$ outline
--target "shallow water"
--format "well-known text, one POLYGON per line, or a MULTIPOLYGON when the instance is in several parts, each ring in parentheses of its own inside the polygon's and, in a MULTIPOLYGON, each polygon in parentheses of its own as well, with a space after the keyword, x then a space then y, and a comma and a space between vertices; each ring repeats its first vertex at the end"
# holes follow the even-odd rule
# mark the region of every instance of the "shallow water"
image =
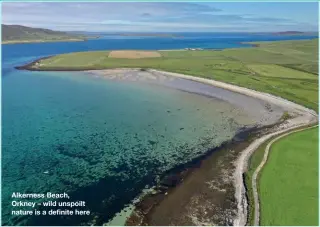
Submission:
MULTIPOLYGON (((62 73, 53 77, 51 73, 22 72, 16 75, 9 76, 3 80, 3 138, 2 164, 3 168, 3 198, 4 220, 8 219, 7 215, 9 197, 12 192, 38 193, 50 191, 59 193, 64 192, 72 193, 74 200, 85 200, 89 209, 97 215, 102 215, 101 221, 106 221, 141 191, 148 184, 153 184, 156 176, 177 165, 185 162, 232 137, 241 126, 224 113, 235 109, 230 105, 225 105, 219 109, 220 104, 213 99, 204 97, 172 89, 106 80, 101 78, 94 78, 81 73, 62 73)), ((35 222, 31 219, 28 224, 46 224, 39 220, 35 222)), ((77 220, 69 220, 67 224, 79 224, 77 220)), ((66 223, 61 220, 52 220, 56 224, 66 223)), ((13 220, 12 224, 18 224, 13 220)))
MULTIPOLYGON (((163 172, 204 153, 208 150, 233 137, 237 130, 249 122, 242 110, 228 102, 187 92, 168 86, 155 86, 127 81, 107 80, 101 77, 94 77, 86 73, 40 72, 17 71, 13 67, 47 55, 76 51, 119 48, 111 45, 116 40, 109 43, 104 40, 97 40, 95 45, 91 42, 24 44, 2 45, 3 51, 2 75, 2 220, 4 225, 57 225, 104 224, 141 192, 148 185, 152 185, 163 172), (72 200, 84 200, 92 214, 88 218, 82 217, 58 218, 53 216, 37 217, 11 217, 10 195, 14 192, 27 193, 44 193, 48 191, 58 193, 69 192, 72 200)), ((147 49, 161 49, 172 48, 170 40, 166 39, 159 43, 167 43, 161 46, 147 45, 147 49)), ((124 46, 130 49, 141 49, 143 41, 134 41, 130 40, 131 45, 124 46)), ((200 42, 187 39, 192 43, 196 43, 201 47, 200 42)), ((147 40, 157 43, 156 38, 147 40)), ((225 47, 229 46, 227 41, 225 47)))

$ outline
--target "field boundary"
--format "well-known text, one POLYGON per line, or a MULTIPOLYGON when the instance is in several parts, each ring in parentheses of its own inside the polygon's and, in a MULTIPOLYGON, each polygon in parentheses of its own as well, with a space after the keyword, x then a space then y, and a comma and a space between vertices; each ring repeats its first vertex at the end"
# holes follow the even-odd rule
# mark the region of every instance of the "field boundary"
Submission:
POLYGON ((261 162, 254 172, 252 178, 252 187, 254 203, 254 218, 253 225, 255 226, 259 226, 260 222, 260 211, 259 194, 257 188, 257 179, 259 174, 264 166, 267 162, 270 151, 271 146, 276 142, 282 138, 294 133, 303 131, 318 127, 318 123, 317 125, 309 126, 305 128, 295 129, 295 130, 284 133, 273 139, 268 143, 265 149, 263 158, 261 162))

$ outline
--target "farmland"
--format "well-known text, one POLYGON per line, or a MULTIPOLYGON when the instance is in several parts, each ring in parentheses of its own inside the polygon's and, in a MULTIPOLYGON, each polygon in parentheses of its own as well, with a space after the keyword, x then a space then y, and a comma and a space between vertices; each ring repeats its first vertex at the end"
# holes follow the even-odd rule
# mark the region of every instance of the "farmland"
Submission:
POLYGON ((299 132, 283 138, 273 144, 270 152, 268 161, 261 173, 259 180, 259 190, 261 214, 260 225, 317 225, 318 223, 318 171, 318 128, 315 128, 299 132))
POLYGON ((318 111, 318 39, 311 40, 266 42, 253 43, 259 47, 227 49, 221 51, 213 50, 197 50, 157 51, 162 56, 145 58, 114 58, 110 57, 110 51, 80 52, 54 56, 40 61, 39 64, 31 66, 29 69, 36 70, 84 70, 101 69, 120 68, 151 68, 173 72, 183 73, 199 77, 207 78, 225 82, 276 95, 318 111))

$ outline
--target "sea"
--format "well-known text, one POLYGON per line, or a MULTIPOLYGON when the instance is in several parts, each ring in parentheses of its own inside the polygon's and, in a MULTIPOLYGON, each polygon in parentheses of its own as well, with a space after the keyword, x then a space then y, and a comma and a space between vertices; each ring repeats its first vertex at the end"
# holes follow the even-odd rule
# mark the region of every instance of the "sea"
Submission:
POLYGON ((126 207, 145 190, 154 186, 165 173, 178 166, 189 162, 233 137, 242 126, 221 111, 221 105, 211 98, 174 89, 124 81, 117 81, 91 76, 83 72, 33 72, 15 70, 15 66, 23 65, 41 57, 65 53, 83 51, 131 49, 150 50, 196 48, 210 49, 245 48, 251 46, 242 42, 259 41, 292 40, 316 38, 315 36, 279 36, 267 34, 232 33, 180 33, 178 37, 135 37, 106 34, 100 34, 101 38, 80 42, 59 42, 14 44, 2 45, 2 151, 1 155, 2 173, 2 225, 102 225, 107 223, 118 213, 126 207), (12 197, 13 193, 30 193, 67 193, 70 198, 62 201, 85 202, 85 206, 75 207, 79 210, 88 210, 91 214, 82 216, 36 215, 34 210, 45 211, 52 209, 72 209, 68 207, 52 207, 48 208, 37 204, 46 201, 61 201, 57 199, 18 199, 12 197), (15 201, 36 202, 35 208, 17 206, 15 201), (34 215, 12 215, 12 211, 32 210, 34 215))

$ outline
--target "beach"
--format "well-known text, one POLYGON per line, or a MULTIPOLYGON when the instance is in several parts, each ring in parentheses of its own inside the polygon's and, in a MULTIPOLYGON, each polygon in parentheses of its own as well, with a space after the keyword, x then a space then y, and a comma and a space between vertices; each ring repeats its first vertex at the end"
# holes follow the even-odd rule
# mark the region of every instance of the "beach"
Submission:
MULTIPOLYGON (((274 59, 266 49, 257 63, 244 54, 245 64, 229 56, 249 52, 262 52, 254 48, 218 51, 158 51, 161 55, 145 59, 147 51, 136 51, 131 59, 120 59, 109 54, 116 53, 123 57, 123 52, 105 51, 72 53, 50 57, 62 50, 58 48, 56 53, 39 52, 38 56, 11 63, 8 57, 4 93, 5 102, 4 125, 4 166, 22 162, 28 158, 24 169, 11 167, 4 179, 7 184, 3 194, 8 196, 13 188, 21 188, 33 181, 51 183, 41 186, 42 190, 48 187, 68 192, 73 199, 86 201, 93 214, 84 220, 73 218, 66 220, 57 217, 49 220, 56 225, 124 225, 245 225, 249 206, 243 177, 251 155, 262 142, 274 135, 296 127, 301 127, 316 122, 316 113, 302 106, 315 107, 313 83, 314 75, 290 70, 288 65, 274 66, 274 59), (310 89, 299 88, 295 96, 290 96, 288 92, 293 85, 289 84, 291 77, 296 77, 295 83, 308 84, 310 89), (14 130, 18 129, 26 136, 15 138, 14 130), (23 112, 16 112, 16 105, 26 106, 23 112), (40 124, 29 124, 36 119, 42 119, 40 124), (37 117, 33 111, 34 108, 40 109, 37 117), (269 65, 261 66, 261 59, 269 65), (285 78, 277 80, 277 75, 285 78), (287 101, 277 95, 292 100, 287 101), (19 90, 9 89, 18 86, 19 90), (168 64, 172 61, 180 64, 168 64), (19 125, 15 119, 21 119, 19 125), (35 88, 30 92, 30 85, 35 88)), ((23 220, 30 225, 46 224, 48 219, 34 217, 23 220)), ((64 47, 64 43, 49 44, 45 45, 64 47)), ((14 45, 3 45, 7 48, 14 49, 14 45)), ((38 190, 29 185, 30 191, 38 190)), ((13 220, 17 225, 21 220, 13 220)), ((292 64, 297 60, 289 59, 292 64)), ((303 44, 297 41, 295 45, 303 44)), ((69 45, 76 46, 76 42, 69 45)))
POLYGON ((141 2, 13 3, 2 3, 1 84, 2 111, 1 116, 1 225, 6 226, 255 226, 310 226, 318 224, 318 172, 319 63, 318 4, 235 3, 207 2, 141 2))
MULTIPOLYGON (((165 76, 154 75, 138 70, 136 75, 130 71, 126 74, 120 72, 120 78, 115 71, 111 71, 114 78, 86 72, 39 72, 19 71, 21 76, 7 78, 6 83, 13 81, 20 84, 21 95, 15 97, 14 101, 7 102, 4 117, 6 121, 4 149, 8 151, 3 160, 3 166, 13 165, 14 161, 19 163, 32 156, 23 168, 12 168, 5 177, 6 187, 3 194, 7 199, 12 189, 22 191, 25 184, 29 184, 29 191, 39 193, 55 188, 57 192, 67 192, 72 199, 86 201, 93 216, 80 220, 82 224, 102 225, 111 220, 113 216, 132 202, 146 187, 151 188, 161 181, 167 181, 166 185, 173 185, 170 175, 179 175, 183 169, 189 170, 190 165, 204 159, 237 134, 256 126, 256 122, 272 122, 281 116, 281 110, 276 108, 273 115, 269 115, 269 110, 264 104, 244 96, 240 98, 244 103, 252 105, 263 112, 262 116, 253 111, 249 117, 245 110, 248 106, 235 105, 231 102, 235 94, 227 91, 187 80, 165 76), (17 147, 12 145, 16 139, 14 130, 7 130, 12 125, 25 135, 26 139, 22 140, 17 147), (24 112, 16 112, 15 106, 9 107, 10 102, 23 106, 28 104, 24 112), (29 124, 36 119, 41 119, 42 124, 29 124), (38 84, 37 89, 29 90, 30 84, 38 84), (218 95, 227 98, 230 102, 210 95, 218 95), (30 182, 49 182, 44 184, 30 184, 30 182), (40 111, 34 112, 33 103, 40 111), (13 183, 19 176, 19 185, 13 183), (49 139, 39 140, 44 135, 49 139), (21 119, 18 125, 15 119, 21 119), (22 91, 29 91, 27 95, 22 91), (46 162, 40 162, 45 158, 46 162)), ((30 224, 46 223, 47 219, 33 216, 26 222, 30 224)), ((67 221, 56 216, 49 221, 58 225, 67 221)), ((67 224, 79 224, 79 218, 71 216, 67 224)), ((14 91, 7 89, 4 94, 5 99, 14 91)))
MULTIPOLYGON (((191 95, 188 99, 208 100, 208 109, 213 107, 220 111, 223 117, 228 116, 229 127, 237 129, 233 136, 227 137, 215 146, 208 149, 204 152, 191 156, 185 161, 166 169, 151 186, 148 190, 144 190, 141 194, 125 206, 104 224, 113 225, 152 225, 156 226, 163 225, 245 225, 247 221, 248 204, 243 175, 246 171, 249 158, 256 148, 271 137, 295 128, 312 124, 317 122, 317 115, 314 111, 279 97, 230 84, 224 83, 219 81, 182 74, 150 69, 128 68, 118 68, 114 69, 82 71, 82 74, 97 80, 105 80, 114 82, 119 85, 128 83, 134 86, 146 86, 152 89, 164 89, 168 91, 176 90, 191 95), (290 119, 282 119, 285 114, 289 115, 290 119)), ((78 77, 76 72, 70 75, 74 78, 78 77)), ((218 131, 217 137, 222 138, 218 131)))
POLYGON ((98 75, 113 80, 123 80, 142 83, 156 84, 208 96, 221 99, 236 105, 241 105, 246 110, 250 104, 250 117, 261 117, 255 119, 255 123, 249 126, 250 130, 241 132, 245 136, 241 139, 236 136, 219 147, 207 152, 204 156, 194 160, 189 164, 168 172, 152 192, 143 197, 140 201, 136 202, 136 207, 125 223, 129 225, 245 225, 247 221, 247 208, 246 193, 243 176, 246 170, 250 156, 255 149, 265 141, 274 136, 299 127, 309 125, 317 122, 317 113, 302 106, 276 96, 221 82, 182 74, 166 72, 152 69, 142 71, 138 69, 114 69, 110 70, 104 70, 88 71, 93 75, 98 75), (287 120, 281 120, 281 116, 284 112, 288 112, 291 118, 287 120), (211 85, 212 91, 204 85, 211 85), (175 82, 177 78, 182 79, 179 83, 175 82), (197 86, 192 86, 193 82, 197 86))

